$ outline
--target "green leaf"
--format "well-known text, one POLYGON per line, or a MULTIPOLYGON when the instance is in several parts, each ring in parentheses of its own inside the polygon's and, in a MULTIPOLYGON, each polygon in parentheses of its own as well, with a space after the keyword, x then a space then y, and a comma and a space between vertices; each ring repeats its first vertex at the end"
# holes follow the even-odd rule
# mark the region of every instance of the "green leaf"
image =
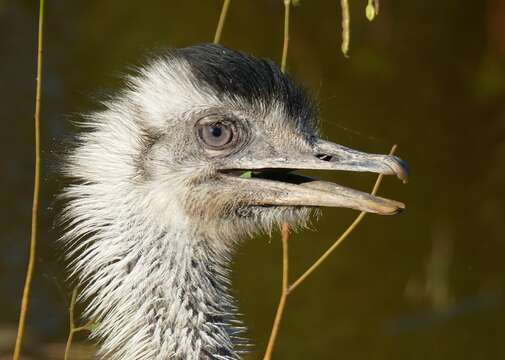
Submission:
POLYGON ((376 14, 375 8, 373 4, 370 2, 369 2, 365 10, 366 16, 369 21, 371 21, 375 18, 376 14))
POLYGON ((252 171, 246 171, 240 175, 241 178, 245 178, 248 179, 252 178, 252 171))

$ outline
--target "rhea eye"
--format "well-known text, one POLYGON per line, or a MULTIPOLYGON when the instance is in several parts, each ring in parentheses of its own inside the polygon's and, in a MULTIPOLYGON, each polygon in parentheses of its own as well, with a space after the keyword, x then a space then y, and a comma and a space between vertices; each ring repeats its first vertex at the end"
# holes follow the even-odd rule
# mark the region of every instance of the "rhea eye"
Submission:
POLYGON ((214 122, 216 123, 203 124, 199 126, 198 130, 198 134, 203 143, 210 148, 215 149, 220 149, 225 147, 232 142, 234 134, 233 128, 227 124, 220 122, 214 122))

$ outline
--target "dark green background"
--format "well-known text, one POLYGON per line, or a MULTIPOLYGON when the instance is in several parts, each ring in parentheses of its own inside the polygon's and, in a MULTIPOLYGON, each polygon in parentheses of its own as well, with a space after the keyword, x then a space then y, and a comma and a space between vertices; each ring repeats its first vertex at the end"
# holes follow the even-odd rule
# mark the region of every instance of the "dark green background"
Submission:
MULTIPOLYGON (((412 172, 408 186, 388 177, 379 193, 406 202, 409 208, 403 215, 391 217, 369 216, 327 263, 289 298, 274 359, 410 359, 505 359, 504 271, 505 223, 505 2, 498 0, 456 0, 382 1, 381 15, 371 24, 364 17, 365 0, 351 2, 351 46, 348 60, 340 52, 340 11, 336 1, 303 1, 293 12, 288 70, 296 79, 311 89, 321 105, 323 135, 342 144, 366 151, 386 152, 397 142, 399 155, 409 162, 412 172)), ((27 359, 61 358, 67 330, 67 309, 60 253, 54 244, 59 232, 52 227, 54 197, 62 183, 51 169, 59 165, 51 153, 71 130, 67 115, 94 109, 93 97, 119 86, 118 76, 129 65, 139 63, 149 50, 170 46, 179 47, 212 40, 221 4, 219 0, 97 1, 47 0, 42 128, 44 158, 39 252, 28 320, 27 359)), ((35 76, 37 1, 0 0, 0 160, 1 185, 0 190, 0 353, 8 358, 15 330, 27 256, 32 188, 33 144, 33 111, 35 76)), ((261 358, 269 333, 279 295, 281 254, 278 234, 246 242, 238 251, 234 268, 234 289, 255 347, 251 359, 261 358)), ((233 0, 222 39, 225 45, 279 61, 282 44, 283 5, 281 0, 233 0)), ((350 210, 326 210, 312 228, 291 237, 291 275, 293 279, 317 258, 358 214, 350 210)), ((368 191, 375 180, 372 174, 331 174, 334 181, 368 191)))

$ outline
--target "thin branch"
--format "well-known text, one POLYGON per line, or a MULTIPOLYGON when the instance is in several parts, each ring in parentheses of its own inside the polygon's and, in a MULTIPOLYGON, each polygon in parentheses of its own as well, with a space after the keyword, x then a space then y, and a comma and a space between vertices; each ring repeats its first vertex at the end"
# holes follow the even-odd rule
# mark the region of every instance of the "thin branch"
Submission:
POLYGON ((18 360, 20 357, 24 332, 32 280, 35 264, 36 247, 37 239, 38 209, 40 186, 40 116, 42 88, 42 65, 43 43, 44 7, 44 0, 40 0, 39 5, 38 32, 37 67, 35 106, 34 120, 35 134, 35 154, 34 177, 34 185, 33 190, 31 231, 29 257, 21 305, 17 336, 13 356, 13 360, 18 360))
POLYGON ((75 305, 77 296, 78 288, 76 287, 72 293, 71 300, 69 306, 69 333, 66 344, 64 356, 64 360, 69 360, 70 356, 71 347, 73 339, 75 333, 82 331, 90 331, 93 323, 92 321, 88 322, 86 325, 78 327, 75 326, 74 319, 75 305))
POLYGON ((290 23, 290 16, 291 0, 284 0, 284 6, 285 10, 284 15, 284 32, 283 49, 281 63, 281 71, 284 72, 286 71, 287 59, 289 43, 290 23))
POLYGON ((263 360, 270 360, 272 356, 273 350, 275 344, 279 329, 281 323, 288 294, 288 288, 289 280, 288 276, 289 264, 288 249, 289 229, 288 224, 284 223, 282 226, 282 240, 283 260, 282 283, 282 287, 281 296, 279 302, 270 337, 265 354, 263 360))
MULTIPOLYGON (((282 285, 281 294, 269 340, 263 360, 270 360, 272 356, 273 351, 282 319, 288 294, 289 284, 288 272, 289 256, 288 249, 289 231, 289 227, 287 223, 283 223, 281 232, 282 236, 283 267, 282 276, 282 285)), ((290 15, 291 0, 284 0, 284 30, 283 47, 281 63, 281 71, 284 72, 286 71, 287 58, 289 45, 290 15)))
MULTIPOLYGON (((293 284, 289 286, 288 293, 292 292, 310 275, 328 258, 331 254, 350 234, 359 224, 365 216, 367 212, 361 212, 351 224, 337 240, 333 244, 330 248, 299 277, 293 284)), ((383 174, 380 174, 377 179, 372 190, 371 194, 374 195, 376 194, 378 190, 383 178, 383 174)), ((396 150, 397 145, 393 145, 389 155, 393 155, 396 150)))
POLYGON ((342 39, 341 50, 345 57, 348 57, 349 46, 350 40, 350 14, 348 0, 341 0, 342 22, 341 20, 342 32, 342 39))
POLYGON ((372 0, 373 2, 375 13, 376 17, 379 13, 380 9, 380 0, 372 0))
POLYGON ((220 15, 220 16, 215 34, 214 39, 214 43, 216 44, 220 43, 222 32, 226 18, 228 10, 231 0, 224 0, 220 15))
POLYGON ((67 340, 64 356, 64 360, 68 360, 69 359, 71 346, 73 340, 74 332, 74 311, 77 293, 77 288, 75 288, 72 293, 71 300, 69 306, 69 334, 67 340))

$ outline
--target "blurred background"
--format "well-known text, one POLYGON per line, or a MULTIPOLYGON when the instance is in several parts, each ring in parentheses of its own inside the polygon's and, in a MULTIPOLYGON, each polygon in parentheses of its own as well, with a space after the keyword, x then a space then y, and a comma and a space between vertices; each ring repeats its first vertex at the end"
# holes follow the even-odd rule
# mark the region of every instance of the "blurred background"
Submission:
MULTIPOLYGON (((387 177, 379 194, 405 202, 409 207, 403 215, 391 217, 369 216, 329 260, 290 297, 274 355, 274 359, 505 359, 505 74, 505 2, 498 0, 461 1, 457 0, 381 1, 381 14, 370 24, 365 17, 366 0, 351 2, 351 39, 349 59, 340 54, 340 7, 336 0, 303 1, 293 11, 288 71, 311 90, 320 103, 323 135, 337 142, 364 151, 386 153, 396 142, 399 156, 408 161, 412 171, 408 186, 387 177)), ((68 116, 96 108, 93 98, 120 85, 119 75, 131 65, 140 63, 148 51, 165 47, 178 47, 212 41, 222 3, 217 0, 87 1, 48 0, 46 4, 44 87, 42 115, 43 175, 38 254, 28 319, 25 359, 62 359, 68 328, 68 298, 71 291, 65 283, 61 254, 55 242, 59 234, 53 225, 55 196, 63 184, 53 170, 59 166, 52 154, 72 131, 68 116)), ((0 118, 3 124, 0 145, 0 230, 0 358, 9 359, 14 341, 28 251, 33 167, 33 121, 38 0, 0 0, 0 118)), ((269 335, 280 291, 281 257, 279 235, 259 238, 243 243, 234 259, 233 288, 254 346, 250 359, 261 359, 269 335)), ((222 40, 222 44, 279 62, 282 44, 283 4, 281 0, 232 1, 222 40)), ((323 216, 309 230, 290 236, 291 279, 302 273, 335 239, 358 214, 349 209, 323 210, 323 216)), ((375 179, 372 174, 333 174, 332 180, 369 192, 375 179)), ((78 336, 72 358, 89 358, 90 345, 78 336)))

